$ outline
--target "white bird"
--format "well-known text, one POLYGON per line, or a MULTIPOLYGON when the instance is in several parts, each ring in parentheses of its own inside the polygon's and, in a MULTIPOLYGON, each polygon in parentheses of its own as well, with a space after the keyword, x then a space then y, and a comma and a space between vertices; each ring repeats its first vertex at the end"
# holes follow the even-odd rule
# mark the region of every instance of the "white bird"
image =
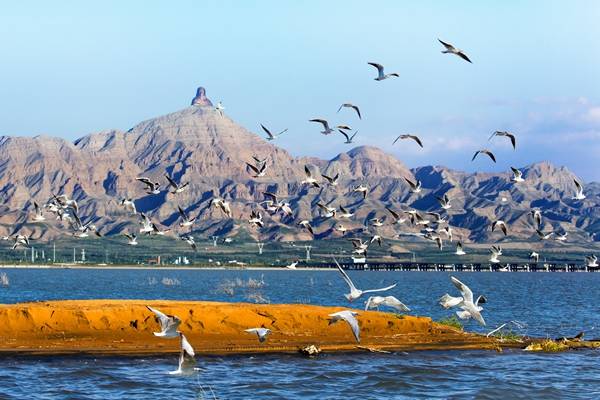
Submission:
POLYGON ((223 117, 225 108, 222 103, 223 102, 219 101, 216 106, 215 109, 219 114, 222 118, 223 117))
POLYGON ((365 311, 371 308, 375 308, 379 309, 379 306, 385 306, 390 307, 400 312, 407 312, 411 310, 408 307, 395 297, 393 296, 388 296, 384 297, 380 296, 370 296, 366 302, 365 311))
POLYGON ((444 233, 447 237, 450 242, 454 241, 453 240, 453 231, 451 227, 449 226, 445 226, 444 228, 440 229, 438 229, 437 233, 444 233))
POLYGON ((194 373, 198 369, 194 367, 196 364, 195 358, 195 353, 193 348, 188 341, 184 334, 180 332, 179 334, 180 340, 180 348, 181 346, 178 368, 177 370, 169 372, 169 374, 174 375, 185 375, 194 373))
POLYGON ((153 224, 150 218, 142 212, 143 213, 140 213, 142 227, 139 230, 140 233, 150 234, 154 231, 153 224))
POLYGON ((372 62, 368 62, 368 64, 376 68, 378 72, 378 76, 374 79, 377 81, 381 81, 387 79, 391 77, 399 77, 399 73, 395 73, 385 74, 383 65, 376 63, 372 62))
POLYGON ((598 267, 598 260, 597 256, 593 255, 591 255, 585 257, 586 265, 589 268, 594 268, 598 267))
POLYGON ((549 240, 554 234, 554 232, 545 233, 540 230, 541 229, 536 229, 536 232, 540 240, 549 240))
POLYGON ((442 209, 447 210, 451 208, 451 203, 450 199, 447 194, 445 194, 441 197, 437 197, 436 195, 436 198, 440 205, 442 209))
MULTIPOLYGON (((13 250, 17 248, 18 246, 22 246, 28 248, 30 247, 30 237, 27 235, 20 234, 16 234, 13 238, 14 243, 12 247, 13 250)), ((8 237, 6 237, 6 240, 8 240, 8 237)))
POLYGON ((370 219, 371 225, 375 227, 380 227, 384 225, 385 216, 384 218, 379 218, 375 217, 375 218, 370 219))
POLYGON ((493 222, 491 226, 492 232, 494 232, 496 227, 498 227, 501 229, 505 236, 507 235, 507 227, 506 223, 502 220, 497 220, 493 222))
POLYGON ((381 247, 383 240, 381 236, 379 235, 373 235, 370 240, 369 243, 371 244, 375 242, 377 242, 379 246, 380 247, 381 247))
POLYGON ((170 338, 174 338, 179 337, 179 333, 178 328, 182 321, 177 316, 171 315, 166 314, 156 309, 149 306, 146 306, 148 310, 155 314, 156 319, 160 325, 161 332, 154 332, 154 335, 158 337, 170 338))
POLYGON ((514 167, 511 167, 512 173, 513 171, 513 176, 511 179, 511 180, 516 183, 523 182, 526 180, 522 177, 523 173, 520 170, 514 167))
POLYGON ((171 229, 165 229, 163 230, 159 229, 157 225, 153 223, 151 223, 152 231, 150 232, 146 232, 147 234, 151 234, 156 235, 163 236, 167 233, 171 231, 171 229))
POLYGON ((491 253, 491 257, 490 257, 489 261, 493 263, 498 263, 500 262, 498 257, 502 254, 501 248, 500 247, 492 246, 491 250, 490 248, 491 253))
POLYGON ((183 192, 185 189, 189 184, 189 182, 186 182, 182 184, 177 184, 172 178, 167 175, 164 176, 167 180, 170 186, 173 187, 173 192, 172 190, 171 194, 177 194, 183 192))
POLYGON ((334 259, 337 266, 338 270, 342 275, 343 278, 348 285, 350 289, 350 293, 344 295, 350 302, 359 298, 362 294, 369 293, 387 291, 397 286, 396 284, 386 287, 378 289, 361 290, 356 288, 352 281, 336 260, 334 259))
POLYGON ((542 221, 542 214, 540 210, 538 209, 532 209, 530 212, 535 223, 537 228, 539 229, 541 227, 542 221))
POLYGON ((311 172, 307 165, 305 165, 304 168, 306 179, 302 180, 300 184, 306 184, 311 185, 314 187, 319 188, 320 186, 317 179, 313 177, 311 172))
POLYGON ((343 108, 352 108, 357 114, 360 120, 361 119, 362 119, 359 107, 350 103, 343 103, 339 108, 337 112, 339 113, 339 111, 343 108))
MULTIPOLYGON (((459 319, 466 320, 470 319, 473 315, 469 312, 471 311, 465 310, 464 307, 462 311, 456 311, 456 315, 457 315, 459 319)), ((479 305, 482 304, 486 303, 487 299, 483 296, 480 295, 477 299, 475 303, 474 302, 475 306, 479 312, 483 311, 483 307, 479 305)))
POLYGON ((211 201, 211 206, 215 207, 221 210, 221 212, 227 216, 228 218, 232 218, 232 211, 230 206, 230 202, 218 197, 217 198, 213 198, 211 201))
POLYGON ((586 197, 582 190, 584 190, 582 184, 575 179, 574 178, 574 183, 576 187, 576 193, 574 197, 571 199, 576 200, 584 200, 586 197))
POLYGON ((420 180, 418 180, 415 182, 414 182, 409 179, 405 177, 404 178, 406 182, 407 182, 410 187, 410 190, 411 192, 416 194, 421 192, 422 188, 422 184, 420 180))
POLYGON ((438 300, 440 305, 445 309, 448 309, 456 306, 462 302, 464 298, 460 297, 454 297, 450 295, 448 293, 444 295, 438 300))
POLYGON ((307 220, 300 220, 302 221, 298 222, 298 225, 305 229, 309 231, 311 235, 314 235, 313 229, 309 221, 307 220))
POLYGON ((246 329, 245 332, 257 335, 259 342, 262 343, 266 341, 267 337, 271 332, 271 330, 266 328, 252 328, 250 329, 246 329))
POLYGON ((123 235, 128 239, 128 243, 126 244, 133 246, 138 245, 137 238, 137 236, 133 233, 124 233, 123 235))
POLYGON ((284 133, 288 131, 288 129, 284 129, 284 130, 279 132, 279 133, 274 134, 268 129, 263 125, 261 123, 261 127, 266 134, 268 135, 266 139, 270 141, 277 139, 280 136, 284 133))
POLYGON ((296 260, 290 263, 291 264, 284 266, 288 269, 292 269, 295 270, 299 262, 299 260, 296 260))
POLYGON ((403 135, 399 135, 393 142, 394 145, 398 140, 409 139, 411 139, 415 141, 422 149, 423 147, 423 145, 421 140, 418 136, 409 134, 401 134, 403 135))
POLYGON ((146 194, 160 194, 160 183, 158 182, 152 182, 149 178, 145 177, 137 177, 136 180, 140 181, 146 185, 146 194))
POLYGON ((368 191, 368 187, 364 184, 362 184, 357 186, 351 191, 354 192, 361 193, 363 196, 363 200, 367 197, 368 191))
POLYGON ((186 212, 179 206, 178 207, 178 212, 182 221, 179 224, 180 227, 191 227, 196 219, 197 218, 190 218, 186 212))
POLYGON ((331 186, 337 186, 339 178, 339 173, 337 173, 334 177, 326 176, 328 175, 321 174, 322 177, 326 179, 331 186))
POLYGON ((123 198, 120 203, 120 205, 124 207, 125 210, 130 212, 135 215, 137 212, 135 202, 130 198, 123 198))
POLYGON ((454 46, 439 39, 438 40, 445 48, 446 49, 442 51, 442 53, 449 54, 454 54, 460 57, 470 63, 472 63, 472 62, 466 54, 461 50, 454 47, 454 46))
POLYGON ((267 167, 266 163, 259 164, 260 168, 258 165, 256 166, 246 162, 246 166, 253 172, 252 178, 257 178, 265 176, 267 167))
POLYGON ((53 197, 55 200, 63 209, 68 207, 72 208, 75 212, 78 212, 78 204, 76 200, 72 199, 71 199, 66 195, 61 195, 57 196, 53 194, 53 197))
POLYGON ((355 213, 349 211, 344 207, 340 205, 339 207, 340 211, 337 215, 337 218, 342 219, 348 219, 352 218, 355 214, 355 213))
POLYGON ((324 211, 324 214, 321 216, 324 218, 331 218, 336 216, 337 211, 335 207, 330 207, 323 204, 319 202, 317 205, 320 209, 324 211))
POLYGON ((336 226, 335 230, 342 233, 343 235, 347 232, 347 228, 342 224, 340 224, 336 226))
POLYGON ((387 211, 392 215, 393 220, 392 225, 405 223, 407 219, 408 218, 400 217, 400 214, 399 214, 390 208, 388 207, 386 207, 387 211))
POLYGON ((323 125, 323 131, 321 131, 322 134, 327 135, 334 133, 335 133, 334 129, 331 129, 327 120, 322 119, 318 118, 313 119, 309 120, 309 122, 314 122, 319 123, 323 125))
POLYGON ((39 207, 38 203, 34 201, 33 203, 35 212, 34 217, 32 218, 34 222, 41 222, 45 220, 46 219, 43 215, 43 210, 39 207))
POLYGON ((359 315, 358 312, 348 310, 345 310, 330 314, 329 315, 330 319, 329 320, 329 325, 333 324, 341 320, 342 320, 348 323, 352 330, 352 332, 357 342, 360 343, 360 328, 356 316, 359 315))
POLYGON ((565 242, 567 240, 568 232, 564 231, 565 232, 557 233, 555 239, 557 241, 565 242))
POLYGON ((514 150, 516 150, 516 139, 515 135, 509 132, 505 131, 495 131, 490 137, 488 140, 491 140, 494 136, 505 137, 509 138, 511 143, 514 150))
POLYGON ((461 256, 461 255, 465 255, 466 253, 463 248, 463 246, 461 242, 459 241, 456 246, 456 249, 455 254, 461 256))
POLYGON ((358 130, 354 132, 355 133, 351 136, 350 136, 345 132, 341 130, 338 129, 338 130, 346 139, 345 144, 350 144, 354 143, 353 140, 356 135, 357 135, 358 131, 358 130))
POLYGON ((184 241, 191 246, 191 248, 195 251, 197 250, 197 246, 195 242, 194 237, 191 235, 181 235, 179 236, 180 240, 184 241))
POLYGON ((529 258, 533 259, 535 263, 537 263, 539 262, 539 258, 540 256, 538 252, 533 251, 529 254, 529 258))
POLYGON ((496 163, 496 159, 494 155, 490 150, 486 149, 483 149, 476 151, 473 157, 472 156, 472 161, 474 161, 476 157, 480 154, 484 154, 488 156, 494 163, 496 163))
MULTIPOLYGON (((486 325, 484 320, 481 314, 482 308, 478 304, 485 302, 485 297, 480 296, 475 304, 473 294, 473 293, 469 287, 454 277, 451 277, 451 281, 458 289, 461 293, 462 296, 462 300, 457 306, 461 308, 467 314, 478 322, 483 326, 486 325)), ((459 314, 457 311, 458 318, 466 316, 464 313, 459 314)))

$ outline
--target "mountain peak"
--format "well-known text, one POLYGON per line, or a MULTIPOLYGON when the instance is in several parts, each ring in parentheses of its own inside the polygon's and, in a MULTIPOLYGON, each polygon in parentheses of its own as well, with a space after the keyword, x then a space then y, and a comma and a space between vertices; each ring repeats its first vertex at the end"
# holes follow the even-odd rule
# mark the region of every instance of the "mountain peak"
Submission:
POLYGON ((203 106, 212 107, 213 105, 206 95, 206 91, 204 87, 198 87, 197 92, 196 90, 196 95, 192 100, 191 105, 194 106, 203 106))

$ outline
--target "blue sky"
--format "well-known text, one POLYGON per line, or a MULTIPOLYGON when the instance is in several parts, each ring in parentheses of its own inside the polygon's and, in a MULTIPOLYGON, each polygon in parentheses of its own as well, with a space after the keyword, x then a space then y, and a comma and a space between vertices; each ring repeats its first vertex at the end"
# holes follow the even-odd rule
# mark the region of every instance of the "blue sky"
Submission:
POLYGON ((349 149, 338 136, 321 136, 317 126, 306 121, 312 117, 322 117, 360 129, 355 142, 382 147, 412 167, 427 164, 445 165, 456 169, 498 171, 543 160, 566 166, 587 180, 600 180, 600 171, 595 160, 600 151, 600 3, 592 1, 414 2, 384 1, 347 1, 171 1, 57 2, 27 1, 5 4, 0 19, 1 46, 0 135, 46 134, 71 139, 108 128, 128 129, 137 122, 186 107, 198 85, 205 86, 212 101, 223 100, 228 115, 255 133, 262 123, 274 129, 290 129, 277 143, 295 155, 311 155, 329 158, 349 149), (472 65, 454 56, 441 54, 438 37, 466 51, 473 61, 472 65), (501 138, 488 143, 489 134, 497 129, 514 131, 519 137, 516 153, 501 138), (426 145, 422 152, 410 142, 389 146, 398 133, 418 133, 426 145), (473 152, 484 145, 494 149, 500 161, 495 166, 484 160, 470 161, 473 152), (368 61, 383 63, 389 72, 399 72, 400 78, 377 82, 368 61), (350 111, 335 113, 340 103, 348 101, 360 106, 365 117, 359 122, 350 111))

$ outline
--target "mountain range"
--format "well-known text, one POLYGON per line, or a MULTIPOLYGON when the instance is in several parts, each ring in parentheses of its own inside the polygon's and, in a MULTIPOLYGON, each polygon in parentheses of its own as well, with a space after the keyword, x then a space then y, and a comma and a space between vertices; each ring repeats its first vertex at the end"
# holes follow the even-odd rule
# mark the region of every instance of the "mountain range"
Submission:
MULTIPOLYGON (((48 240, 69 233, 68 228, 50 215, 46 223, 31 223, 33 201, 43 204, 54 194, 65 194, 77 200, 83 220, 93 220, 105 236, 139 229, 139 218, 130 215, 119 204, 122 198, 134 198, 138 210, 148 214, 154 221, 177 230, 178 205, 197 218, 193 229, 196 235, 234 235, 243 230, 262 240, 310 240, 310 234, 296 226, 301 219, 311 220, 317 240, 342 236, 333 229, 340 221, 320 217, 318 202, 337 207, 341 205, 357 214, 350 221, 341 221, 350 230, 361 230, 375 217, 389 216, 386 206, 398 211, 412 209, 441 212, 436 196, 448 195, 452 200, 448 215, 456 236, 471 242, 493 242, 505 240, 537 240, 530 209, 539 208, 543 215, 542 231, 566 231, 570 240, 597 240, 595 233, 600 227, 600 183, 589 183, 585 185, 586 200, 573 201, 575 175, 566 168, 543 162, 521 168, 525 182, 511 183, 512 173, 467 173, 440 166, 427 166, 410 169, 395 157, 376 147, 364 146, 356 147, 329 160, 307 157, 298 158, 244 128, 216 110, 201 87, 190 106, 179 111, 141 122, 127 131, 108 130, 88 135, 73 142, 49 136, 23 137, 0 136, 0 233, 6 236, 20 230, 48 240), (259 209, 265 190, 289 201, 294 211, 293 218, 265 213, 265 227, 259 231, 248 227, 247 220, 251 210, 259 209), (146 176, 166 187, 165 173, 178 182, 191 182, 183 193, 174 195, 165 191, 158 195, 149 195, 135 177, 146 176), (340 173, 340 183, 335 187, 325 184, 319 189, 301 185, 306 164, 316 177, 321 173, 331 176, 340 173), (268 167, 265 177, 253 179, 245 166, 254 157, 266 158, 268 167), (226 218, 209 203, 215 195, 232 201, 233 219, 226 218), (490 224, 497 219, 505 221, 509 228, 509 235, 491 231, 490 224), (417 194, 411 193, 405 179, 422 181, 423 191, 417 194), (359 184, 367 184, 370 192, 365 200, 350 189, 359 184)), ((410 224, 393 226, 386 224, 378 230, 382 235, 391 237, 399 232, 417 232, 410 224)))

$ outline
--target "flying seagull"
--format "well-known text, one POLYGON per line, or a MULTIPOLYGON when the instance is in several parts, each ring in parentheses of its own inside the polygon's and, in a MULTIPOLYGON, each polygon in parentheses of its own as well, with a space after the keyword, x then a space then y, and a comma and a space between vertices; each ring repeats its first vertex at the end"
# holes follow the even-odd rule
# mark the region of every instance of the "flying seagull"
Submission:
POLYGON ((447 210, 451 208, 452 207, 450 201, 450 199, 447 194, 445 194, 441 197, 437 197, 436 195, 436 198, 440 205, 442 209, 447 210))
POLYGON ((262 228, 264 226, 262 214, 258 211, 252 210, 249 218, 248 223, 253 226, 262 228))
POLYGON ((142 212, 140 214, 142 228, 139 229, 139 232, 149 234, 153 232, 154 228, 153 229, 153 224, 151 220, 147 215, 142 212))
POLYGON ((188 214, 179 206, 178 207, 178 212, 181 218, 182 222, 180 222, 179 226, 182 227, 191 227, 196 218, 189 218, 188 214))
POLYGON ((523 182, 525 179, 521 176, 524 174, 520 170, 514 167, 510 167, 513 173, 513 177, 511 179, 514 183, 523 182))
POLYGON ((298 221, 298 225, 305 229, 309 231, 311 235, 314 235, 313 229, 309 221, 307 220, 303 220, 299 222, 298 221))
POLYGON ((501 229, 505 236, 507 235, 507 227, 505 222, 501 220, 497 220, 493 222, 491 226, 492 230, 492 232, 494 231, 496 227, 499 227, 501 229))
POLYGON ((41 222, 45 220, 46 219, 43 215, 43 210, 39 207, 38 203, 34 201, 33 203, 35 212, 33 219, 34 222, 41 222))
POLYGON ((146 306, 148 310, 155 314, 156 320, 159 322, 161 330, 160 332, 154 332, 154 335, 158 337, 170 338, 174 338, 179 337, 179 333, 178 328, 181 323, 181 321, 178 317, 171 315, 166 314, 156 309, 149 306, 146 306))
POLYGON ((133 246, 138 245, 137 238, 137 236, 133 233, 124 233, 123 236, 125 236, 127 238, 128 242, 127 244, 133 246))
POLYGON ((360 120, 361 119, 362 119, 359 107, 350 103, 343 103, 339 108, 337 112, 339 113, 339 111, 343 108, 352 108, 357 114, 360 120))
POLYGON ((340 208, 340 212, 336 216, 340 219, 350 219, 353 215, 354 217, 355 213, 349 211, 344 207, 340 205, 339 208, 340 208))
POLYGON ((387 291, 395 287, 396 284, 383 288, 377 289, 361 290, 356 288, 352 281, 336 260, 334 259, 337 266, 338 270, 342 275, 343 278, 348 285, 350 289, 350 293, 343 295, 350 301, 358 299, 361 295, 365 293, 369 293, 387 291))
POLYGON ((536 263, 540 262, 539 261, 540 256, 538 252, 533 251, 529 254, 529 258, 530 258, 536 263))
POLYGON ((336 216, 337 211, 335 207, 331 207, 323 204, 319 202, 318 204, 316 205, 326 213, 322 215, 324 218, 331 218, 336 216))
POLYGON ((319 123, 323 125, 323 131, 321 131, 322 134, 327 135, 331 134, 335 132, 334 130, 330 128, 328 121, 323 119, 317 118, 309 120, 309 122, 314 122, 319 123))
POLYGON ((137 177, 136 180, 140 181, 146 185, 146 193, 149 194, 160 194, 160 189, 159 191, 160 183, 156 182, 152 182, 149 178, 145 177, 137 177))
POLYGON ((539 229, 541 227, 542 221, 542 214, 540 210, 538 209, 532 209, 530 212, 535 223, 537 228, 539 229))
POLYGON ((445 48, 446 49, 441 52, 443 53, 454 54, 460 57, 470 63, 472 63, 472 62, 466 54, 461 50, 454 47, 454 46, 439 39, 438 40, 445 48))
MULTIPOLYGON (((469 287, 454 277, 451 277, 451 281, 457 288, 461 292, 462 300, 457 306, 461 308, 468 315, 477 321, 480 325, 485 326, 485 322, 480 312, 483 310, 477 304, 485 302, 485 297, 478 298, 476 303, 474 303, 473 293, 469 287)), ((456 313, 461 318, 461 314, 456 313)), ((463 316, 466 314, 462 314, 463 316)))
POLYGON ((363 197, 363 201, 367 196, 368 192, 368 188, 366 185, 362 184, 360 185, 359 185, 354 188, 353 188, 352 192, 362 193, 363 197))
POLYGON ((491 254, 491 256, 489 260, 492 263, 496 264, 500 262, 498 257, 502 254, 502 248, 499 246, 492 246, 491 250, 490 248, 491 254))
POLYGON ((186 182, 182 184, 177 184, 172 178, 167 175, 165 175, 165 177, 169 183, 170 186, 173 187, 173 191, 170 193, 175 194, 182 193, 189 184, 189 182, 186 182))
POLYGON ((378 309, 380 305, 390 307, 394 309, 399 312, 407 312, 411 310, 408 307, 395 297, 393 296, 388 296, 384 297, 380 296, 370 296, 366 302, 365 311, 371 308, 376 308, 378 309))
POLYGON ((191 235, 181 235, 179 236, 180 240, 184 241, 191 246, 191 248, 195 251, 197 250, 197 246, 195 242, 194 237, 191 235))
POLYGON ((359 314, 357 312, 348 310, 345 310, 330 314, 329 315, 330 319, 329 321, 329 325, 333 324, 341 320, 343 320, 347 322, 351 328, 356 341, 360 343, 360 330, 357 318, 355 317, 359 314))
POLYGON ((228 218, 232 218, 232 211, 230 206, 230 202, 218 197, 217 198, 213 198, 211 201, 211 206, 215 207, 221 210, 221 212, 227 216, 228 218))
POLYGON ((394 145, 398 140, 405 139, 411 139, 415 141, 422 149, 423 147, 423 145, 421 140, 418 136, 414 135, 406 134, 401 134, 403 135, 399 135, 393 142, 394 145))
POLYGON ((598 260, 597 256, 593 255, 587 256, 585 257, 586 265, 589 268, 594 268, 598 267, 598 260))
POLYGON ((571 199, 576 200, 584 200, 586 197, 584 193, 583 192, 583 188, 582 184, 575 179, 573 179, 576 187, 576 193, 574 197, 571 199))
POLYGON ((545 233, 540 230, 541 229, 536 229, 536 232, 540 240, 549 240, 554 234, 554 232, 545 233))
POLYGON ((311 172, 307 165, 305 165, 304 168, 306 179, 302 180, 300 184, 308 184, 314 187, 319 188, 320 186, 316 178, 313 177, 311 172))
POLYGON ((130 212, 135 215, 137 212, 135 202, 130 198, 123 198, 120 203, 120 204, 125 210, 130 212))
POLYGON ((455 254, 461 256, 461 255, 465 255, 467 253, 463 250, 463 246, 461 242, 459 241, 456 246, 456 249, 455 254))
POLYGON ((265 163, 259 164, 256 166, 246 162, 247 167, 253 172, 252 178, 257 178, 265 176, 266 172, 267 164, 265 163))
POLYGON ((345 132, 341 130, 338 129, 338 130, 346 139, 345 144, 350 144, 354 143, 353 140, 356 135, 357 135, 358 131, 358 130, 354 132, 355 133, 351 136, 350 136, 345 132))
POLYGON ((418 180, 415 182, 414 182, 409 179, 405 177, 405 181, 407 182, 410 187, 410 190, 411 192, 416 194, 421 192, 422 188, 422 184, 420 180, 418 180))
POLYGON ((472 156, 472 161, 474 161, 476 157, 480 154, 484 154, 490 157, 491 160, 495 163, 496 163, 496 159, 494 155, 490 150, 486 149, 482 149, 477 151, 476 151, 473 157, 472 156))
POLYGON ((515 135, 509 132, 505 131, 495 131, 489 138, 488 140, 490 140, 495 136, 500 136, 509 138, 511 143, 514 150, 516 150, 516 139, 515 135))
POLYGON ((267 337, 271 332, 271 330, 266 328, 253 328, 249 329, 246 329, 245 332, 253 334, 256 334, 260 343, 262 343, 266 341, 267 337))
POLYGON ((369 62, 368 64, 374 67, 378 70, 378 76, 374 79, 377 81, 381 81, 387 79, 391 77, 399 77, 399 74, 397 73, 384 74, 384 69, 383 65, 377 63, 369 62))
POLYGON ((193 371, 198 370, 193 366, 196 365, 195 358, 195 354, 194 350, 183 333, 179 332, 180 342, 180 348, 181 346, 178 368, 176 371, 169 372, 169 374, 174 375, 180 375, 193 373, 193 371))
POLYGON ((268 135, 266 139, 270 141, 277 139, 280 136, 284 133, 288 131, 288 129, 284 129, 284 130, 279 132, 279 133, 274 134, 268 129, 263 125, 262 124, 260 125, 263 130, 268 135))
POLYGON ((321 174, 321 176, 327 180, 329 184, 333 186, 337 186, 339 177, 339 173, 337 173, 334 177, 326 176, 328 175, 321 174))

